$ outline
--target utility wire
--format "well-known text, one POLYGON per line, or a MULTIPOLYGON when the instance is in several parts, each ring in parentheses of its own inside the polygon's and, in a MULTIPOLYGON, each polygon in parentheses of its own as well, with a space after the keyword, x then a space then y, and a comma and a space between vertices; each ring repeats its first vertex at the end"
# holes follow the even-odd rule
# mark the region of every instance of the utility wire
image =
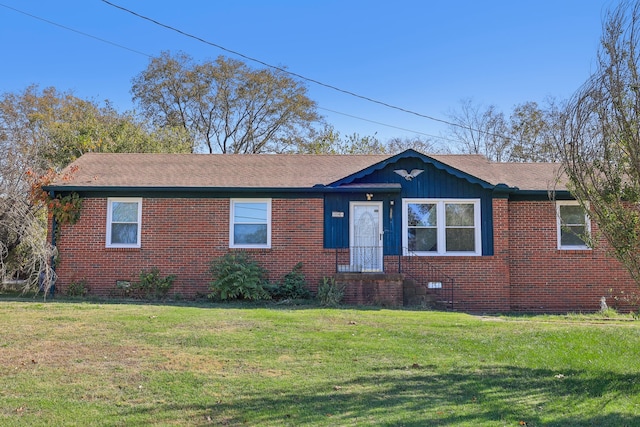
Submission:
MULTIPOLYGON (((299 78, 340 92, 394 109, 412 114, 432 120, 473 131, 495 136, 500 136, 451 122, 425 115, 379 101, 309 78, 251 57, 208 41, 152 19, 110 2, 106 0, 101 0, 106 4, 119 9, 160 26, 179 33, 185 36, 215 47, 230 53, 299 78)), ((152 55, 93 35, 32 14, 1 3, 0 6, 32 18, 49 24, 81 35, 149 58, 154 57, 152 55)), ((445 137, 429 134, 392 125, 325 108, 319 107, 317 109, 323 110, 353 118, 359 120, 372 123, 391 128, 415 133, 416 134, 451 142, 459 142, 445 137)))
POLYGON ((328 111, 337 114, 342 115, 359 120, 392 128, 409 132, 414 132, 415 134, 435 138, 440 139, 446 141, 458 143, 460 141, 450 139, 445 137, 429 134, 400 127, 392 125, 385 124, 380 122, 368 119, 345 113, 325 108, 319 106, 318 109, 328 111))
POLYGON ((266 67, 280 71, 312 83, 373 103, 423 118, 487 135, 501 138, 504 136, 480 130, 424 114, 400 107, 343 89, 290 71, 284 68, 272 65, 265 62, 209 41, 200 37, 161 22, 106 0, 101 0, 103 3, 133 15, 139 18, 180 34, 184 36, 214 47, 243 58, 250 61, 258 63, 266 67))
MULTIPOLYGON (((153 55, 145 53, 111 41, 95 36, 55 22, 29 13, 4 4, 0 3, 1 6, 21 14, 49 24, 93 39, 137 54, 153 59, 153 55)), ((353 118, 358 120, 372 123, 391 128, 414 133, 417 135, 422 135, 452 142, 459 142, 444 137, 428 134, 422 132, 404 128, 368 119, 322 107, 317 107, 318 109, 353 118)))
POLYGON ((110 45, 130 51, 147 57, 152 57, 152 55, 147 54, 127 47, 110 41, 105 39, 100 38, 84 32, 74 29, 40 17, 23 11, 4 4, 0 4, 0 6, 7 8, 16 12, 47 23, 64 29, 99 41, 110 45))

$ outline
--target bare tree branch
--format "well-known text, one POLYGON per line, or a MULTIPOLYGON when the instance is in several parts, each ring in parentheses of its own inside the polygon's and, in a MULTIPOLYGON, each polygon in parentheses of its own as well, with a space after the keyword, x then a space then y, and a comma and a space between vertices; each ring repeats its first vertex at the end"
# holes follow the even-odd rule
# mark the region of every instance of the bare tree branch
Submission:
POLYGON ((635 280, 640 283, 640 101, 640 90, 638 46, 638 27, 640 23, 640 3, 623 2, 608 14, 604 23, 600 49, 598 57, 598 69, 569 102, 562 118, 558 146, 564 166, 571 182, 573 193, 589 212, 614 254, 627 268, 635 280))

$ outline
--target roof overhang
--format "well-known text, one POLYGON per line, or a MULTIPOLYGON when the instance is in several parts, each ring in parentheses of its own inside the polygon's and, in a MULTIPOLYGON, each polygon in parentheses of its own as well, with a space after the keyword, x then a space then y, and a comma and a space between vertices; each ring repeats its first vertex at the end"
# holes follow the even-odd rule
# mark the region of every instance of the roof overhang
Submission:
POLYGON ((477 184, 486 189, 493 189, 495 185, 474 176, 435 159, 431 157, 418 152, 412 149, 410 149, 372 165, 367 168, 334 182, 328 185, 335 186, 342 186, 369 175, 375 171, 380 170, 391 164, 396 163, 398 160, 408 158, 416 158, 434 166, 437 169, 448 173, 458 178, 463 179, 472 184, 477 184))
POLYGON ((107 194, 160 193, 212 194, 243 193, 287 193, 291 194, 296 193, 314 194, 333 193, 350 193, 357 192, 370 191, 393 193, 399 193, 402 189, 400 184, 394 183, 373 183, 369 184, 350 184, 334 187, 325 186, 320 184, 312 187, 177 187, 155 186, 44 186, 43 189, 48 192, 61 193, 68 193, 72 192, 109 195, 107 194))
POLYGON ((575 200, 575 197, 567 190, 521 190, 517 189, 509 195, 509 199, 516 201, 525 201, 533 200, 531 201, 550 200, 575 200))

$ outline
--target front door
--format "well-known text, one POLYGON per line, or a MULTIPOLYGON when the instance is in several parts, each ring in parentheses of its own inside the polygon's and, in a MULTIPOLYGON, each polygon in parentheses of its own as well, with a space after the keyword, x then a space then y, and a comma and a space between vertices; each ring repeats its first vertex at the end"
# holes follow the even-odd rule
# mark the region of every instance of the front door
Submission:
POLYGON ((374 272, 379 271, 383 271, 383 239, 382 216, 382 202, 351 202, 350 209, 350 249, 351 257, 350 261, 352 271, 374 272))

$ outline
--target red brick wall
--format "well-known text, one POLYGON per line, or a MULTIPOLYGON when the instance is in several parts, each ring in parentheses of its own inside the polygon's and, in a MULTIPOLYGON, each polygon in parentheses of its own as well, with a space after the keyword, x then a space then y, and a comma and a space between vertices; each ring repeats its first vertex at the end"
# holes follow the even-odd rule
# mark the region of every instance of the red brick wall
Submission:
MULTIPOLYGON (((621 265, 607 256, 605 244, 589 251, 563 251, 557 249, 555 206, 549 201, 509 202, 505 199, 493 199, 494 255, 477 257, 426 257, 402 263, 404 272, 420 274, 420 262, 427 263, 455 280, 454 309, 478 312, 522 311, 537 312, 590 311, 598 310, 600 297, 615 293, 636 294, 640 292, 621 265)), ((208 271, 211 260, 229 251, 229 199, 143 199, 141 249, 106 249, 105 244, 107 199, 103 198, 86 198, 81 217, 76 225, 63 225, 58 242, 60 255, 58 288, 62 290, 72 281, 85 279, 94 294, 107 296, 116 294, 116 280, 136 281, 141 271, 157 267, 162 275, 175 274, 176 278, 171 295, 178 293, 187 298, 207 294, 211 278, 208 271)), ((269 271, 269 279, 274 282, 279 280, 299 262, 303 263, 303 271, 310 287, 315 290, 323 276, 333 276, 335 272, 335 251, 323 249, 323 199, 272 199, 272 249, 247 250, 269 271)), ((390 273, 397 272, 397 257, 384 257, 390 273)))
MULTIPOLYGON (((454 309, 475 312, 505 312, 509 311, 538 312, 597 311, 600 307, 600 298, 605 295, 609 305, 625 311, 632 308, 628 303, 612 298, 612 293, 616 295, 640 295, 640 291, 622 265, 607 255, 607 245, 600 241, 595 249, 583 251, 557 250, 557 238, 555 204, 550 201, 509 202, 505 199, 493 199, 494 240, 494 255, 478 257, 428 257, 418 260, 403 260, 403 270, 414 276, 421 274, 419 262, 427 263, 454 280, 454 309)), ((597 226, 592 223, 592 232, 597 233, 597 226)))
MULTIPOLYGON (((536 202, 524 201, 509 203, 509 241, 511 288, 511 309, 515 311, 548 312, 583 311, 597 311, 600 307, 600 297, 609 295, 611 290, 618 295, 622 290, 626 294, 633 293, 638 294, 639 290, 621 264, 607 256, 607 245, 600 241, 593 250, 557 250, 557 237, 555 204, 550 201, 536 202)), ((592 233, 597 236, 597 226, 592 221, 592 233)), ((606 299, 610 305, 615 305, 615 301, 610 298, 606 299)), ((624 304, 618 307, 624 309, 624 304)))
MULTIPOLYGON (((171 295, 178 293, 187 298, 206 294, 211 277, 208 272, 210 261, 229 252, 229 199, 175 199, 143 198, 141 249, 117 249, 105 248, 107 198, 88 198, 84 201, 81 218, 76 225, 63 225, 58 242, 60 260, 57 270, 59 277, 57 287, 61 290, 72 281, 85 279, 93 294, 106 296, 115 294, 116 280, 136 281, 141 271, 157 267, 163 276, 173 274, 177 276, 171 295)), ((303 262, 303 272, 311 288, 315 289, 323 276, 332 276, 335 270, 335 255, 333 251, 323 249, 323 199, 272 199, 272 249, 246 250, 268 270, 270 281, 278 281, 299 262, 303 262)))
POLYGON ((336 285, 344 285, 344 296, 343 301, 348 304, 365 305, 376 305, 397 307, 403 305, 403 277, 401 274, 357 273, 340 273, 335 275, 336 279, 336 285))
POLYGON ((478 312, 486 311, 497 312, 505 312, 510 310, 510 292, 509 279, 510 271, 508 261, 509 240, 508 225, 508 204, 506 199, 493 199, 494 240, 494 256, 450 256, 422 257, 418 260, 403 260, 403 271, 407 271, 411 276, 424 275, 419 266, 420 262, 428 263, 442 273, 454 279, 454 309, 459 310, 478 312))

